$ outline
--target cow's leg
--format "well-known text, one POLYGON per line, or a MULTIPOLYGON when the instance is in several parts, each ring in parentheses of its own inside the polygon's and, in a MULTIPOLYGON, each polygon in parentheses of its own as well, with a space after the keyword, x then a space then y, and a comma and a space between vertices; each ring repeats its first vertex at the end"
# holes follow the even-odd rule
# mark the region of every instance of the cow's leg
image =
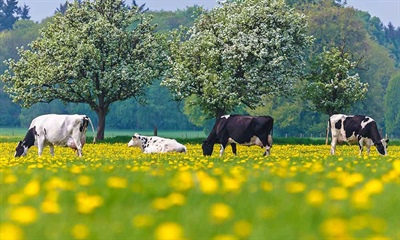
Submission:
POLYGON ((235 143, 231 143, 232 150, 233 154, 237 155, 236 154, 237 150, 236 145, 235 143))
POLYGON ((335 155, 335 149, 337 142, 337 136, 334 136, 332 135, 331 149, 330 150, 331 155, 335 155))
POLYGON ((363 138, 359 138, 358 140, 359 152, 360 157, 361 156, 363 151, 363 145, 364 139, 363 138))
POLYGON ((36 138, 37 142, 38 152, 38 156, 41 156, 44 148, 45 146, 44 144, 45 140, 43 135, 39 136, 37 136, 37 140, 36 138))
POLYGON ((75 129, 73 133, 72 132, 72 137, 76 147, 77 151, 77 156, 82 157, 82 149, 81 136, 81 132, 79 132, 79 129, 75 129))
POLYGON ((220 156, 222 156, 224 152, 224 145, 222 144, 220 144, 220 156))
POLYGON ((223 139, 222 141, 221 139, 220 147, 221 145, 220 152, 220 156, 222 156, 226 147, 228 143, 228 139, 223 139))
POLYGON ((50 149, 50 153, 53 157, 54 155, 54 145, 52 144, 49 145, 50 149))

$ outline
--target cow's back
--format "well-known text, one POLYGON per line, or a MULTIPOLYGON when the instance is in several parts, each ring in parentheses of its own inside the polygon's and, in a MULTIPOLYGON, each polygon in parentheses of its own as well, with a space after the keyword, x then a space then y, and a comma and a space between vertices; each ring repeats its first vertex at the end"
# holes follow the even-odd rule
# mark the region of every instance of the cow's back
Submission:
POLYGON ((217 135, 220 136, 224 134, 228 134, 231 138, 250 138, 255 135, 262 134, 260 133, 270 134, 272 127, 273 122, 273 118, 268 116, 263 116, 257 117, 236 115, 232 115, 227 118, 221 118, 217 128, 217 135))
POLYGON ((72 133, 78 129, 85 115, 66 115, 50 114, 46 114, 48 115, 43 115, 36 118, 31 122, 30 129, 34 126, 36 127, 37 134, 44 134, 47 141, 53 143, 57 143, 57 145, 63 145, 67 143, 72 133))

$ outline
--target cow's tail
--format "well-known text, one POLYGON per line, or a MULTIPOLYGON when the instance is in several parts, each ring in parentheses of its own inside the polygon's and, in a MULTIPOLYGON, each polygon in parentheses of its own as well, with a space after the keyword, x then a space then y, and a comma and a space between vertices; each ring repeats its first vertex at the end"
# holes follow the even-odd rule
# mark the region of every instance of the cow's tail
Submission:
POLYGON ((96 137, 94 129, 94 127, 90 118, 86 116, 86 118, 90 124, 92 129, 93 135, 93 144, 97 143, 96 142, 96 137))
POLYGON ((329 139, 329 130, 331 126, 330 119, 329 117, 326 130, 326 136, 325 141, 326 145, 328 145, 329 139))

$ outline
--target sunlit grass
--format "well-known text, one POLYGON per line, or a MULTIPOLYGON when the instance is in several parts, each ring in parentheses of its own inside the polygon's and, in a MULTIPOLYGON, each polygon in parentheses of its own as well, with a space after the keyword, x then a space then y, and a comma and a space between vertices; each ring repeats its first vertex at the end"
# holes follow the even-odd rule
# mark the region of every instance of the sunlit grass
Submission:
POLYGON ((215 146, 214 153, 211 157, 203 157, 200 145, 187 145, 188 154, 144 154, 137 148, 128 148, 126 144, 88 144, 84 146, 82 158, 75 157, 75 153, 67 148, 55 147, 55 157, 50 156, 48 147, 41 158, 37 157, 37 148, 33 147, 25 158, 13 158, 15 143, 0 143, 0 184, 1 189, 0 232, 1 239, 198 239, 399 239, 400 187, 400 147, 389 147, 389 156, 379 156, 373 148, 370 156, 358 156, 358 148, 354 146, 338 146, 336 156, 329 155, 329 146, 274 145, 270 157, 262 157, 263 150, 257 147, 238 147, 238 155, 234 156, 228 146, 223 157, 219 157, 219 146, 215 146))

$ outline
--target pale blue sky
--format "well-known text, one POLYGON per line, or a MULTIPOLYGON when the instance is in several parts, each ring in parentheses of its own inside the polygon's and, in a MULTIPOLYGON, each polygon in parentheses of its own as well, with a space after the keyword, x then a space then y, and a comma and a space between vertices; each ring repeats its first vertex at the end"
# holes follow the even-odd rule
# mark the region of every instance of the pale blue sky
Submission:
MULTIPOLYGON (((390 20, 395 27, 400 27, 400 0, 347 0, 347 5, 368 12, 373 16, 379 17, 386 26, 390 20)), ((140 5, 145 3, 150 10, 169 10, 184 9, 188 6, 198 5, 210 9, 216 5, 217 0, 136 0, 137 4, 140 5)), ((46 17, 53 15, 56 8, 60 6, 60 4, 65 2, 65 0, 19 0, 20 5, 25 4, 30 7, 30 11, 31 19, 35 21, 39 21, 46 17)), ((126 2, 130 3, 132 1, 128 0, 126 2)))

